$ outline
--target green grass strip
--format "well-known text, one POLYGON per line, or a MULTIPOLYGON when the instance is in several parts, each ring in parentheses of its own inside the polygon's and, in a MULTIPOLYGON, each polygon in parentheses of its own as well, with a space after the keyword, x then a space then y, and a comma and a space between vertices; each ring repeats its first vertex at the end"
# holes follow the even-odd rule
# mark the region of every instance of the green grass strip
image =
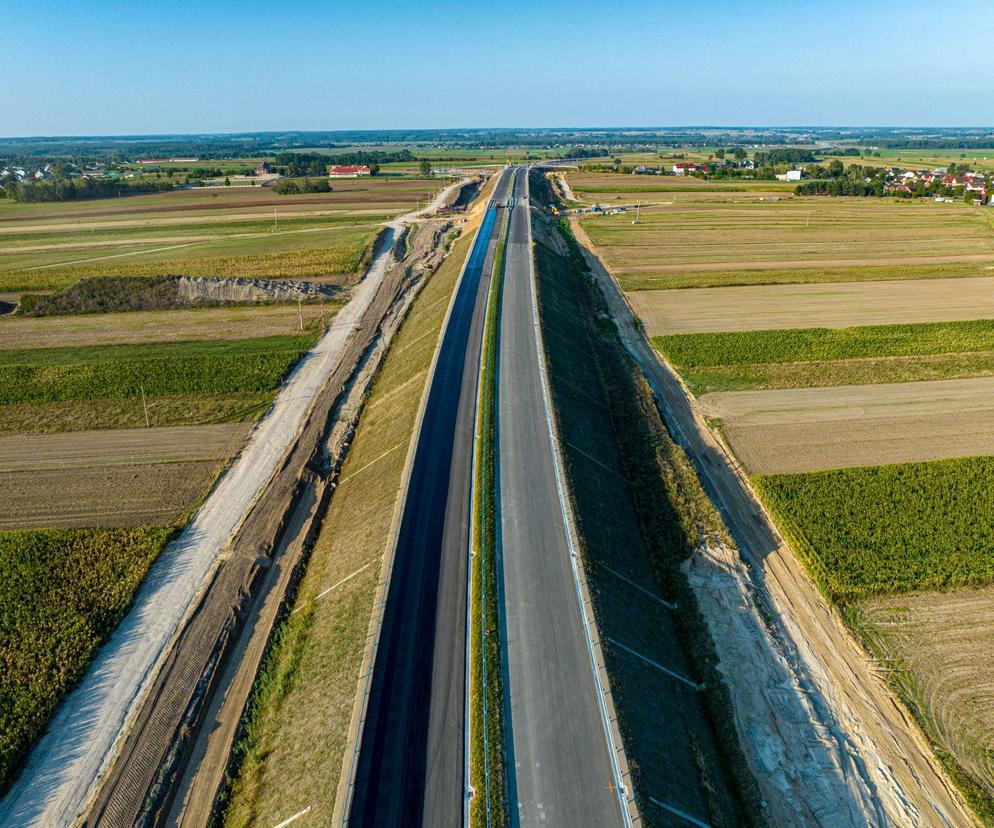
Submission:
POLYGON ((507 235, 510 212, 506 210, 495 255, 484 329, 476 429, 475 497, 473 524, 473 556, 471 568, 470 652, 471 666, 470 711, 470 782, 476 794, 470 804, 470 824, 476 828, 489 828, 508 824, 504 746, 504 702, 496 544, 497 495, 496 442, 497 367, 500 311, 507 235))

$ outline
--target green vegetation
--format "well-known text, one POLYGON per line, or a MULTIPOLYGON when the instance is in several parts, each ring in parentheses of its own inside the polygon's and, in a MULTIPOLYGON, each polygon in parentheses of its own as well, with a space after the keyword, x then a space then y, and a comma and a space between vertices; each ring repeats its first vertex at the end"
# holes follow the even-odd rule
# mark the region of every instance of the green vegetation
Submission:
POLYGON ((146 426, 145 413, 146 407, 151 427, 255 421, 270 407, 276 390, 263 392, 245 392, 222 394, 192 394, 177 396, 147 397, 144 407, 140 399, 133 398, 126 403, 114 398, 0 405, 0 433, 37 433, 130 428, 142 428, 146 426))
POLYGON ((988 351, 994 350, 994 320, 879 325, 838 328, 787 329, 683 334, 653 337, 652 344, 677 366, 690 368, 767 363, 799 362, 988 351))
POLYGON ((204 300, 192 302, 180 296, 177 276, 153 276, 149 277, 104 277, 88 278, 52 295, 23 295, 18 306, 18 315, 35 317, 117 312, 173 309, 194 306, 216 306, 222 303, 204 300))
POLYGON ((652 337, 653 346, 679 369, 694 394, 753 389, 788 388, 960 378, 994 373, 994 320, 971 321, 880 325, 833 329, 821 328, 680 334, 652 337))
POLYGON ((504 714, 505 704, 503 680, 497 552, 497 471, 495 462, 497 435, 496 412, 498 343, 505 254, 510 213, 505 211, 495 256, 486 314, 478 400, 478 415, 476 427, 475 496, 472 539, 474 552, 471 565, 470 696, 471 739, 470 782, 477 794, 470 803, 470 823, 478 828, 507 825, 504 714))
POLYGON ((5 573, 0 585, 0 791, 8 787, 31 745, 40 736, 61 699, 77 682, 97 650, 124 615, 141 580, 173 530, 162 526, 114 530, 45 530, 0 532, 0 568, 5 573))
POLYGON ((151 397, 196 394, 216 394, 269 391, 277 387, 293 366, 317 340, 317 332, 299 335, 238 340, 36 349, 0 352, 0 405, 100 398, 127 398, 145 395, 151 397))
POLYGON ((822 590, 842 605, 876 593, 974 586, 994 582, 994 523, 987 516, 994 514, 994 457, 981 457, 759 477, 753 480, 791 545, 822 590))
POLYGON ((689 462, 664 429, 645 380, 625 352, 569 229, 562 234, 570 253, 564 258, 541 242, 536 245, 541 317, 553 399, 569 484, 577 518, 583 560, 640 811, 645 824, 669 825, 673 818, 652 800, 669 802, 714 825, 760 824, 758 791, 738 747, 729 693, 717 670, 717 655, 680 566, 696 547, 699 531, 724 533, 721 522, 699 484, 689 462), (706 686, 701 692, 673 680, 614 645, 614 641, 706 686), (677 603, 675 612, 647 595, 643 589, 677 603))
POLYGON ((618 283, 626 291, 781 284, 881 281, 956 278, 992 275, 983 264, 952 264, 930 265, 882 265, 851 267, 706 271, 619 275, 618 283))
POLYGON ((173 189, 173 182, 146 179, 124 180, 118 178, 104 179, 62 179, 48 181, 40 181, 27 183, 11 182, 0 188, 0 198, 6 198, 16 202, 32 203, 37 202, 56 202, 115 197, 137 193, 146 193, 173 189))

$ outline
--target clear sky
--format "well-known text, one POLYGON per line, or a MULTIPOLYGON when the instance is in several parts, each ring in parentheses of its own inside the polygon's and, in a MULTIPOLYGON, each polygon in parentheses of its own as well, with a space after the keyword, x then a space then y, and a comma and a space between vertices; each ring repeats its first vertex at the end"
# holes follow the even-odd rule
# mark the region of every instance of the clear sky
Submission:
POLYGON ((472 0, 269 0, 0 0, 0 136, 510 126, 841 125, 994 126, 994 13, 991 0, 779 0, 533 1, 476 2, 472 0))

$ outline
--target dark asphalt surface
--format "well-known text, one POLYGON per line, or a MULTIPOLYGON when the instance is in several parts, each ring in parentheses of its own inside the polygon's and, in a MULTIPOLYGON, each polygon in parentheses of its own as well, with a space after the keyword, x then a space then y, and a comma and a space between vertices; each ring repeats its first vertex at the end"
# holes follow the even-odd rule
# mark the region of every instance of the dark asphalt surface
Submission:
MULTIPOLYGON (((404 508, 362 738, 349 821, 351 826, 459 826, 463 820, 464 784, 466 602, 475 408, 486 301, 501 211, 490 208, 470 256, 442 342, 413 463, 408 495, 404 508)), ((506 198, 507 175, 495 190, 494 202, 506 198)))
POLYGON ((615 781, 571 565, 567 534, 555 479, 555 463, 549 436, 534 328, 531 260, 528 239, 529 210, 525 204, 525 170, 517 175, 506 262, 500 337, 498 415, 501 536, 510 737, 511 815, 523 826, 609 826, 624 824, 619 801, 611 786, 615 781))

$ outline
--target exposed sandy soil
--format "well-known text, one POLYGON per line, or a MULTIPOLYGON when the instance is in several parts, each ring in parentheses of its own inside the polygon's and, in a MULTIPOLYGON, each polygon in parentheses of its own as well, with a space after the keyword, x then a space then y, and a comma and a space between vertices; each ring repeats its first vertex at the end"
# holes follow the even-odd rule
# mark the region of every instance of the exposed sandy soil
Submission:
POLYGON ((626 294, 631 305, 643 321, 650 336, 680 333, 818 327, 840 328, 861 325, 968 320, 994 317, 994 277, 771 285, 647 291, 636 291, 626 294))
MULTIPOLYGON (((276 305, 174 310, 29 318, 15 317, 0 319, 0 350, 198 340, 238 339, 298 334, 300 324, 297 306, 276 305)), ((301 310, 305 325, 323 313, 327 319, 335 313, 336 305, 326 302, 323 308, 317 304, 302 305, 301 310)))
POLYGON ((965 379, 762 391, 723 392, 704 395, 699 401, 703 415, 721 420, 723 434, 750 474, 771 474, 994 454, 994 379, 987 377, 965 379))
POLYGON ((114 430, 0 437, 0 528, 103 526, 109 527, 169 523, 197 504, 226 460, 239 449, 250 426, 244 423, 193 427, 114 430))
POLYGON ((918 691, 916 695, 929 711, 939 741, 976 777, 985 781, 989 792, 994 792, 994 661, 994 587, 871 599, 863 604, 866 622, 876 630, 885 652, 898 659, 900 666, 908 670, 918 691))

